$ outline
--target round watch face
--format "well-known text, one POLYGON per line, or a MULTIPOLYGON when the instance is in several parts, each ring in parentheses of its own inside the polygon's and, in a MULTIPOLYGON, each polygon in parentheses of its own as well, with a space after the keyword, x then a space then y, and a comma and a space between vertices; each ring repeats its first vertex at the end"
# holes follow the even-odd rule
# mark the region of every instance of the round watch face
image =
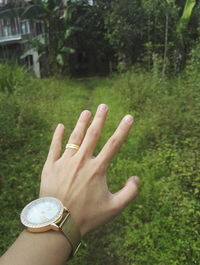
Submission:
POLYGON ((44 198, 37 199, 31 202, 27 205, 25 206, 20 215, 21 221, 26 227, 33 228, 38 228, 50 225, 60 218, 63 212, 64 207, 61 201, 55 198, 51 197, 42 197, 44 198))

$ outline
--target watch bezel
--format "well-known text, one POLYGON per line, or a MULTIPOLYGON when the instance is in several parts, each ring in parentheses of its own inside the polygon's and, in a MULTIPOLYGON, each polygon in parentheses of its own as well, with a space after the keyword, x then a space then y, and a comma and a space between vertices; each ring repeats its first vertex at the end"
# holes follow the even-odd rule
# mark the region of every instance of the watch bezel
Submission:
POLYGON ((30 230, 34 231, 35 230, 42 229, 42 228, 46 230, 51 229, 51 225, 53 225, 57 223, 61 218, 63 214, 64 208, 63 204, 62 203, 59 199, 52 197, 43 197, 32 201, 25 206, 22 211, 20 215, 20 217, 22 224, 30 230), (48 221, 41 223, 37 224, 29 222, 26 217, 27 213, 27 212, 33 205, 34 204, 40 201, 45 201, 47 200, 56 201, 56 203, 59 207, 60 208, 58 214, 53 218, 48 221))

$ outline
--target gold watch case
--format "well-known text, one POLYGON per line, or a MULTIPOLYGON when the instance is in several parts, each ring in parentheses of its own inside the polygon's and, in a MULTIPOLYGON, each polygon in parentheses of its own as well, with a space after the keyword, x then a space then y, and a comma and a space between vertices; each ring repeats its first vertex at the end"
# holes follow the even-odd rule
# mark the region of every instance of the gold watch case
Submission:
POLYGON ((72 255, 76 255, 75 254, 80 246, 81 239, 81 235, 78 227, 71 216, 69 210, 63 206, 62 202, 56 198, 52 197, 42 197, 31 202, 25 206, 20 215, 21 223, 26 227, 29 232, 44 232, 50 230, 61 231, 65 236, 68 240, 72 248, 72 255))
POLYGON ((63 205, 61 201, 56 198, 52 197, 42 197, 31 202, 25 206, 20 215, 20 217, 22 224, 26 227, 28 231, 33 232, 44 232, 52 229, 58 231, 59 229, 58 224, 62 218, 65 211, 67 211, 65 207, 63 205))

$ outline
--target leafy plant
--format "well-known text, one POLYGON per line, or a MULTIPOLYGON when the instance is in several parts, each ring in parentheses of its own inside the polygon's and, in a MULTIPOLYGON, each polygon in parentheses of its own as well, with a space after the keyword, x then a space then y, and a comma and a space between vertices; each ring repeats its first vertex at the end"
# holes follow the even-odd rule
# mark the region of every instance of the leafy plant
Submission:
POLYGON ((20 17, 24 19, 28 19, 36 22, 41 24, 42 32, 38 35, 29 40, 23 40, 22 43, 29 44, 30 48, 24 52, 24 53, 20 58, 24 58, 28 55, 33 51, 38 51, 40 60, 42 56, 42 58, 46 65, 45 72, 46 70, 47 75, 57 72, 58 68, 57 66, 60 65, 61 66, 68 65, 68 54, 74 53, 74 49, 70 47, 70 37, 80 28, 73 26, 72 15, 75 9, 74 4, 69 1, 61 0, 54 1, 50 0, 46 1, 38 0, 34 0, 27 4, 24 0, 24 6, 20 7, 15 7, 1 11, 0 16, 3 18, 11 18, 20 17))
POLYGON ((184 9, 178 25, 177 30, 180 32, 184 31, 188 24, 192 14, 193 10, 195 6, 196 2, 195 0, 186 0, 185 3, 184 9))
POLYGON ((13 93, 17 88, 22 87, 25 83, 26 77, 24 69, 16 65, 7 64, 3 63, 5 64, 0 64, 0 92, 11 93, 13 93))

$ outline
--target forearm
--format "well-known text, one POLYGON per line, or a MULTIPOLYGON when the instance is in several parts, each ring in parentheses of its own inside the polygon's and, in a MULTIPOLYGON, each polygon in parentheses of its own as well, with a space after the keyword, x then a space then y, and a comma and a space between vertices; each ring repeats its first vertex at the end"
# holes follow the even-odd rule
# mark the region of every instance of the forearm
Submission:
POLYGON ((64 235, 60 232, 52 231, 48 231, 44 233, 31 233, 25 230, 24 230, 13 244, 1 258, 0 261, 0 265, 48 265, 63 265, 66 260, 67 260, 69 256, 71 251, 71 247, 68 241, 64 235))

